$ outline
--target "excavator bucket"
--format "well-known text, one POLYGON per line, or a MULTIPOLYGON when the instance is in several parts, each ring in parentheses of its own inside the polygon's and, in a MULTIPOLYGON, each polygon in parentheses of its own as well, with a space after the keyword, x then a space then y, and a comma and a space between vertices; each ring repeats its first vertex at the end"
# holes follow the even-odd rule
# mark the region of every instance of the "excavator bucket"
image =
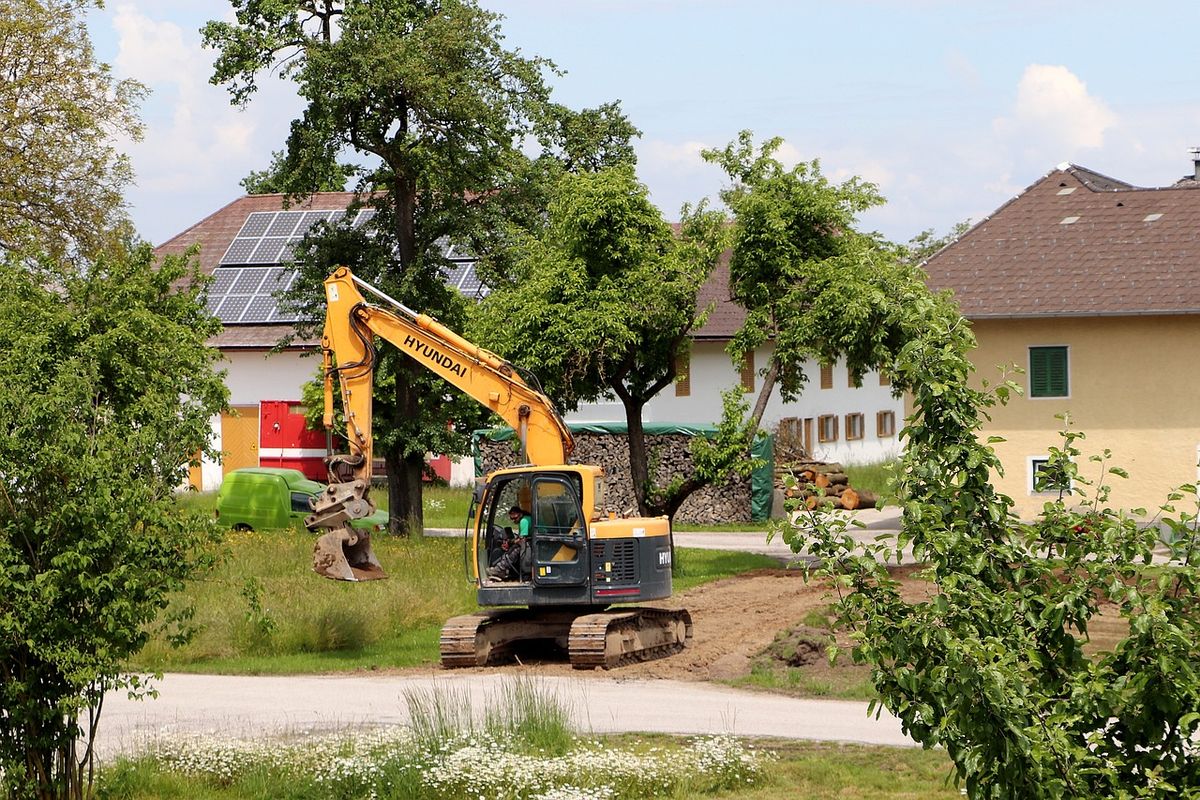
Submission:
POLYGON ((361 581, 384 579, 388 577, 382 568, 372 549, 368 532, 364 530, 354 530, 346 524, 330 529, 315 541, 313 559, 313 570, 320 575, 334 580, 361 581))

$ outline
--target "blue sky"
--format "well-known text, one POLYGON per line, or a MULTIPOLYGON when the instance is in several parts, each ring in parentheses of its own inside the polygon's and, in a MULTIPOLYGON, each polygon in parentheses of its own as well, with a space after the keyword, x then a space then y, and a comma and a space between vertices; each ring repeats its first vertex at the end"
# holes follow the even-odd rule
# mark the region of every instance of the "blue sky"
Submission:
MULTIPOLYGON (((820 159, 825 173, 838 180, 857 174, 878 184, 889 203, 863 216, 862 226, 903 242, 927 227, 943 233, 960 220, 983 217, 1060 163, 1070 161, 1140 186, 1166 185, 1192 170, 1188 147, 1200 145, 1200 87, 1191 43, 1195 5, 1181 2, 1029 1, 858 0, 815 2, 688 0, 483 0, 483 6, 506 16, 502 26, 509 46, 552 59, 568 74, 552 80, 557 101, 577 108, 617 99, 644 135, 638 144, 639 174, 666 215, 675 220, 681 203, 717 196, 723 175, 698 157, 701 148, 723 146, 748 127, 760 138, 784 137, 783 160, 820 159)), ((99 55, 122 77, 135 77, 154 91, 143 107, 146 137, 128 145, 138 180, 129 195, 133 217, 143 237, 159 244, 241 195, 240 178, 267 165, 301 106, 288 84, 269 85, 243 112, 230 107, 224 90, 208 84, 213 54, 200 48, 198 29, 207 19, 231 16, 229 4, 218 0, 112 0, 89 21, 99 55)))

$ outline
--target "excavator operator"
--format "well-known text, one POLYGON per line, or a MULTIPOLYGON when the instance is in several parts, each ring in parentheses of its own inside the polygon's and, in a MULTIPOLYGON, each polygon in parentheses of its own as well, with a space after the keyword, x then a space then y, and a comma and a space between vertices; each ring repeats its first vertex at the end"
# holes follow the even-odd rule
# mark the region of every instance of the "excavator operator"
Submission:
POLYGON ((488 577, 493 580, 503 581, 518 580, 531 562, 529 555, 529 538, 532 522, 528 513, 518 505, 513 505, 508 512, 509 518, 515 528, 516 539, 509 542, 508 548, 488 571, 488 577))

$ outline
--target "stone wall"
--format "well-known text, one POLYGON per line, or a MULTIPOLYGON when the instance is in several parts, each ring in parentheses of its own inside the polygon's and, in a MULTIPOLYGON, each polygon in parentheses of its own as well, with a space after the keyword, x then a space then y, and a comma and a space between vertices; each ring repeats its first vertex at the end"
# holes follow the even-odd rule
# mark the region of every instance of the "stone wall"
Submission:
MULTIPOLYGON (((636 513, 637 507, 629 472, 629 458, 627 438, 624 434, 602 434, 579 432, 574 434, 575 450, 571 459, 573 463, 598 465, 604 469, 608 485, 605 509, 619 513, 636 513)), ((751 492, 749 479, 735 478, 722 484, 708 486, 691 495, 676 514, 674 521, 699 524, 749 521, 751 517, 751 492)), ((672 479, 683 479, 692 473, 690 442, 694 437, 682 434, 646 434, 650 468, 657 485, 666 487, 672 479)), ((497 442, 481 437, 479 443, 484 473, 518 464, 518 458, 513 449, 513 440, 497 442)))

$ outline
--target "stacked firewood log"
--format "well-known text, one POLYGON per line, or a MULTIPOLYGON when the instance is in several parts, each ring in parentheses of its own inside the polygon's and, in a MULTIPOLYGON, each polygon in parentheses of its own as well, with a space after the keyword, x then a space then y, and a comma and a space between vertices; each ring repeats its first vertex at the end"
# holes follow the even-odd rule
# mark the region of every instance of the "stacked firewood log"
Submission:
POLYGON ((837 462, 798 461, 776 464, 775 484, 788 498, 801 498, 810 510, 820 504, 831 504, 833 508, 850 510, 876 507, 877 497, 869 492, 856 490, 851 487, 843 465, 837 462), (794 481, 786 480, 790 476, 794 481))
MULTIPOLYGON (((595 464, 604 468, 607 480, 606 508, 620 514, 636 512, 637 505, 629 469, 629 452, 627 436, 620 434, 576 432, 573 463, 595 464)), ((745 522, 751 518, 751 488, 749 479, 735 477, 719 484, 707 486, 691 495, 682 505, 674 517, 675 521, 695 524, 745 522)), ((693 437, 680 434, 647 434, 648 461, 656 485, 663 486, 690 476, 694 470, 690 448, 693 437)), ((495 442, 484 437, 478 442, 484 473, 519 464, 519 459, 511 441, 495 442)))

